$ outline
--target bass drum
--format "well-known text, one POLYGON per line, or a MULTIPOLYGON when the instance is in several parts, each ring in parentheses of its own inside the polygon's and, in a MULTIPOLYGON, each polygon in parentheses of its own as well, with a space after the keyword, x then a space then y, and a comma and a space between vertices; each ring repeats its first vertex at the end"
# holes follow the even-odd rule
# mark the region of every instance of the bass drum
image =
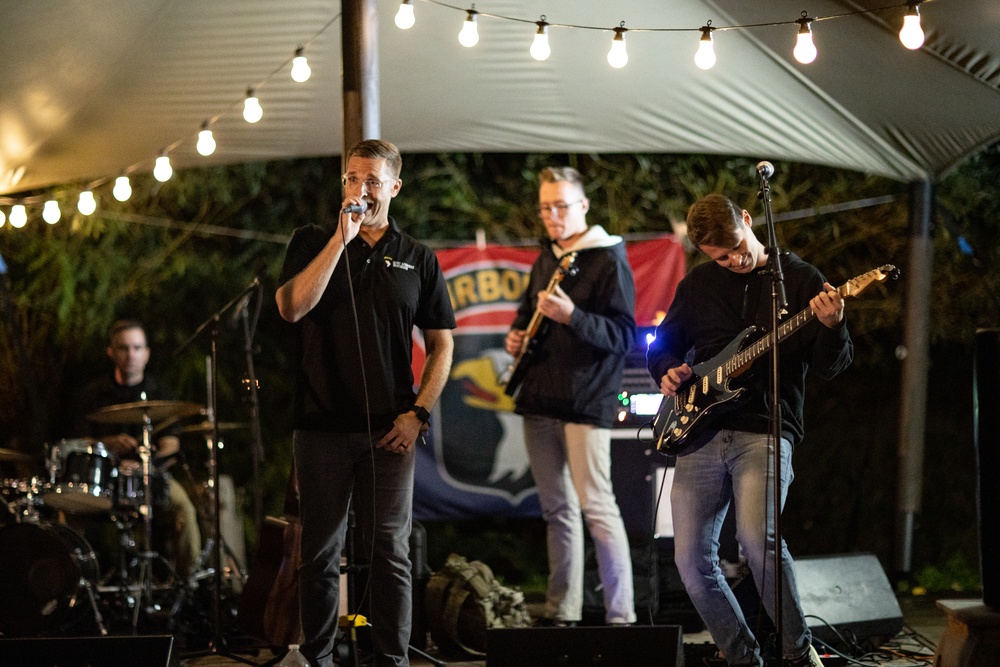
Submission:
POLYGON ((4 636, 26 637, 54 631, 77 619, 91 604, 84 586, 90 585, 96 591, 99 569, 96 557, 89 543, 81 536, 65 525, 40 523, 17 523, 0 528, 0 631, 4 636))

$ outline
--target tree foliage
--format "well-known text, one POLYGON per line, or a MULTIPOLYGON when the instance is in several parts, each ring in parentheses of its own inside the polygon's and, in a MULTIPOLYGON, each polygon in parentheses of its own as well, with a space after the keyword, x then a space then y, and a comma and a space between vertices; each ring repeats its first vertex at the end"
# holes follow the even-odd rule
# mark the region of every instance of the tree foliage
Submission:
MULTIPOLYGON (((293 384, 288 330, 278 316, 272 299, 287 237, 300 224, 326 222, 340 207, 339 158, 257 163, 179 172, 167 184, 136 176, 132 200, 122 204, 99 192, 99 211, 88 218, 75 213, 54 226, 32 219, 24 229, 0 228, 0 250, 10 268, 0 329, 0 446, 41 455, 43 443, 70 436, 67 408, 85 381, 109 368, 104 352, 107 328, 117 317, 136 317, 147 323, 153 354, 150 368, 185 398, 203 402, 213 329, 219 361, 219 420, 241 422, 248 420, 245 342, 241 326, 231 327, 227 316, 195 335, 200 326, 258 277, 263 285, 254 356, 260 389, 266 463, 262 468, 267 510, 279 511, 290 454, 289 416, 293 384)), ((816 456, 823 464, 852 470, 829 495, 845 496, 843 518, 819 522, 817 515, 829 510, 829 496, 804 502, 807 517, 789 527, 792 534, 805 541, 816 523, 854 529, 871 509, 888 514, 873 539, 884 549, 893 496, 878 484, 895 474, 899 361, 911 235, 906 184, 810 165, 778 163, 769 187, 779 246, 812 261, 836 284, 886 262, 898 265, 904 274, 899 285, 882 286, 847 306, 858 355, 847 382, 861 383, 880 398, 855 402, 860 388, 842 381, 812 392, 809 438, 851 453, 869 468, 861 470, 841 456, 816 456)), ((543 232, 535 215, 538 171, 549 164, 570 164, 585 174, 592 206, 589 220, 624 235, 671 233, 682 225, 688 205, 703 194, 724 191, 762 223, 765 219, 753 160, 718 156, 534 154, 441 154, 404 156, 403 187, 391 209, 406 231, 437 246, 473 242, 478 229, 495 243, 529 243, 543 232)), ((932 363, 962 395, 945 410, 931 403, 930 438, 971 439, 970 359, 976 327, 996 327, 1000 306, 997 297, 1000 207, 995 180, 1000 164, 1000 149, 994 147, 971 159, 937 185, 931 334, 935 353, 932 363)), ((234 435, 220 465, 244 485, 250 483, 248 432, 234 435)), ((949 507, 967 510, 965 499, 952 499, 949 507)), ((956 548, 968 550, 970 539, 965 533, 956 548)), ((704 261, 692 250, 688 263, 704 261)), ((929 537, 946 526, 927 527, 929 537)))

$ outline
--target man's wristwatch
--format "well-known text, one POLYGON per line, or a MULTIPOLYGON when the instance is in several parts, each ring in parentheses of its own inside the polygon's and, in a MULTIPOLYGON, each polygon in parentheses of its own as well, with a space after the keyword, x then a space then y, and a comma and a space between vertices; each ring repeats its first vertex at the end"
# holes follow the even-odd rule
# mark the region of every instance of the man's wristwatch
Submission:
POLYGON ((426 424, 430 418, 430 414, 427 409, 422 406, 414 405, 409 411, 413 412, 418 418, 422 423, 426 424))

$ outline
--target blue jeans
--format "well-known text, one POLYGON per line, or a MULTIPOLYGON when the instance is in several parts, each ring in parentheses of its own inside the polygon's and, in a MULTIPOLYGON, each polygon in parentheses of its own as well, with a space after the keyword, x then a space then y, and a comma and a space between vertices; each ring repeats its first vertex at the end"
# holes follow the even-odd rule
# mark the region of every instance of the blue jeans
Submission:
POLYGON ((384 433, 375 433, 372 440, 364 433, 343 434, 296 430, 293 434, 295 467, 298 476, 300 514, 302 526, 301 548, 302 562, 299 572, 300 612, 305 640, 301 650, 314 666, 330 667, 339 618, 341 559, 344 549, 349 509, 353 498, 356 531, 354 552, 359 562, 367 562, 371 554, 368 597, 371 602, 370 621, 376 665, 407 666, 412 616, 412 572, 409 556, 415 455, 412 449, 406 454, 391 453, 372 446, 384 433))
MULTIPOLYGON (((747 560, 766 610, 774 619, 774 546, 772 449, 769 435, 723 430, 702 447, 677 459, 671 496, 676 564, 688 594, 717 645, 731 665, 762 665, 759 646, 719 566, 718 552, 720 531, 729 506, 734 500, 738 543, 747 560)), ((801 656, 811 644, 811 633, 805 621, 799 600, 792 559, 782 539, 782 599, 783 621, 782 654, 787 657, 801 656)), ((781 439, 781 507, 793 477, 791 443, 781 439)))
POLYGON ((566 621, 579 621, 582 615, 584 570, 583 518, 594 541, 599 573, 604 595, 605 619, 608 623, 635 623, 631 558, 626 530, 611 486, 610 431, 589 425, 569 423, 551 418, 528 415, 524 418, 525 442, 532 474, 537 487, 543 515, 547 525, 547 547, 550 572, 546 596, 545 616, 566 621))

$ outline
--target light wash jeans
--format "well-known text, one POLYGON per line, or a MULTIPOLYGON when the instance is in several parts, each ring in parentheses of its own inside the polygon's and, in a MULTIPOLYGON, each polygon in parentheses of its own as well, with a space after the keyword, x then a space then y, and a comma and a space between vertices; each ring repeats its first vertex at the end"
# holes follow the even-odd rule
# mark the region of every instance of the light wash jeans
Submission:
MULTIPOLYGON (((676 565, 688 594, 717 645, 731 665, 762 665, 759 646, 719 566, 718 552, 720 531, 728 508, 734 499, 738 543, 747 559, 766 611, 774 619, 774 579, 773 468, 769 435, 723 430, 702 447, 677 459, 671 497, 676 565)), ((792 559, 782 539, 782 599, 783 625, 782 652, 785 657, 800 657, 811 644, 811 633, 805 621, 799 600, 792 559)), ((781 439, 781 507, 793 478, 791 444, 781 439)))
POLYGON ((371 603, 370 621, 376 666, 407 666, 412 617, 412 571, 409 557, 414 473, 414 449, 402 455, 375 448, 371 445, 386 432, 375 433, 372 440, 364 433, 343 434, 296 430, 293 434, 294 457, 299 486, 302 564, 299 571, 300 612, 305 640, 301 650, 314 666, 328 667, 333 664, 332 655, 339 617, 341 559, 345 543, 349 508, 353 497, 356 528, 354 554, 358 563, 366 563, 371 553, 368 598, 371 603))
POLYGON ((632 567, 628 540, 623 521, 611 486, 610 431, 589 425, 569 423, 556 419, 527 415, 524 419, 525 442, 532 474, 536 484, 543 515, 547 525, 547 547, 550 572, 546 596, 545 617, 565 621, 578 621, 582 618, 584 569, 583 518, 594 541, 600 579, 603 589, 606 623, 635 623, 632 567))

